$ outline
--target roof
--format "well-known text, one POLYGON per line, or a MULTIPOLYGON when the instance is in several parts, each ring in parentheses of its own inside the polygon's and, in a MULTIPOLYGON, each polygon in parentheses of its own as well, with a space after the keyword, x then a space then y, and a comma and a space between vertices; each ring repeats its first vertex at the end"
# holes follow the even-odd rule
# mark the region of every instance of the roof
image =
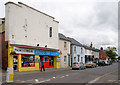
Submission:
MULTIPOLYGON (((13 2, 8 2, 4 4, 6 5, 10 3, 16 5, 20 7, 23 7, 18 4, 21 4, 34 10, 45 15, 50 17, 54 19, 55 19, 55 18, 47 14, 36 9, 25 4, 21 2, 17 2, 19 3, 17 4, 13 2)), ((58 22, 57 20, 56 22, 58 22)))
POLYGON ((66 36, 61 33, 59 33, 59 39, 61 39, 65 40, 70 41, 66 36))
POLYGON ((71 44, 79 46, 83 46, 83 45, 73 38, 67 37, 71 42, 71 44))

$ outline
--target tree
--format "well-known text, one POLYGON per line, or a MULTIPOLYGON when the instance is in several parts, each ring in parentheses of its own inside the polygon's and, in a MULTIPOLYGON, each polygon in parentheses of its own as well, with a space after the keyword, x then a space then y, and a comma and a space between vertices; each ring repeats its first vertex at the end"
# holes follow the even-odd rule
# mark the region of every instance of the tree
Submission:
POLYGON ((116 56, 118 56, 116 52, 117 51, 116 47, 107 47, 106 51, 107 57, 108 55, 111 59, 115 59, 116 56))

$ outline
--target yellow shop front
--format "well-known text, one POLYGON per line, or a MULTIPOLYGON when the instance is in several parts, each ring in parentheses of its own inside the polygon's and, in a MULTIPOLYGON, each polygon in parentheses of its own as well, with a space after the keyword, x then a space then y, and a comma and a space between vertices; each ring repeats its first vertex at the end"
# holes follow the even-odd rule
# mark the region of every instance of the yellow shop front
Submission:
POLYGON ((13 68, 15 72, 16 71, 30 71, 39 70, 40 68, 40 63, 42 59, 45 63, 43 63, 47 65, 45 65, 46 67, 47 68, 59 68, 59 61, 60 63, 59 58, 60 60, 59 55, 59 54, 58 50, 42 48, 38 47, 34 47, 21 45, 9 45, 8 52, 8 66, 9 68, 13 68), (52 65, 54 66, 49 66, 50 62, 50 59, 53 58, 53 60, 51 60, 51 65, 52 65), (43 56, 42 58, 41 60, 41 56, 43 56), (48 56, 48 60, 47 58, 48 56), (52 63, 53 61, 53 65, 52 63))

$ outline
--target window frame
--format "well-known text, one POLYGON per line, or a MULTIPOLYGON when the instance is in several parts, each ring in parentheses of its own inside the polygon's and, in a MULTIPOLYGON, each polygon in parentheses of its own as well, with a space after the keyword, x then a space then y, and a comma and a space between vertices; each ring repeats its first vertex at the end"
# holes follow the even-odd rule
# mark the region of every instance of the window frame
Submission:
POLYGON ((52 37, 52 27, 50 27, 49 30, 49 37, 52 37))
MULTIPOLYGON (((21 54, 21 67, 35 67, 35 55, 25 54, 21 54), (32 66, 23 66, 22 63, 22 57, 25 56, 33 56, 34 65, 32 66)), ((30 62, 30 61, 29 60, 29 62, 30 62)))

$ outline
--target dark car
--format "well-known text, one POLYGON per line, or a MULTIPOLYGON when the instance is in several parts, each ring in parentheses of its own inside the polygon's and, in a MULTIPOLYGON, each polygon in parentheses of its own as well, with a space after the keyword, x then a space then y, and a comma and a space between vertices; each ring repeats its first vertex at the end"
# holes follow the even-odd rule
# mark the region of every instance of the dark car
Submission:
POLYGON ((106 65, 104 61, 99 61, 98 64, 98 66, 105 66, 106 65))

